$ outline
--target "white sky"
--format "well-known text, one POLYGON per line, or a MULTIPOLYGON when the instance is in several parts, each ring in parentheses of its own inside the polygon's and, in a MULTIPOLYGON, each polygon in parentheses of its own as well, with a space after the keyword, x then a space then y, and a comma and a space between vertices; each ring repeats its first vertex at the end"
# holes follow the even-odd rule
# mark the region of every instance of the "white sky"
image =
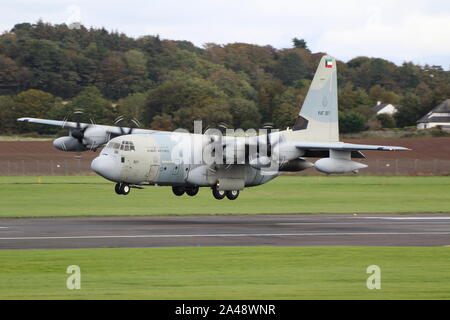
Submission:
POLYGON ((35 22, 41 18, 46 22, 57 23, 68 23, 79 21, 86 26, 101 27, 122 32, 134 37, 159 34, 161 38, 191 41, 198 46, 208 42, 220 43, 243 42, 265 45, 269 44, 277 48, 291 48, 291 39, 295 37, 305 39, 313 52, 326 52, 345 61, 360 55, 385 58, 400 65, 404 60, 422 64, 440 65, 448 70, 450 66, 450 0, 307 0, 183 0, 124 0, 120 1, 66 0, 0 0, 0 31, 10 30, 17 22, 35 22))

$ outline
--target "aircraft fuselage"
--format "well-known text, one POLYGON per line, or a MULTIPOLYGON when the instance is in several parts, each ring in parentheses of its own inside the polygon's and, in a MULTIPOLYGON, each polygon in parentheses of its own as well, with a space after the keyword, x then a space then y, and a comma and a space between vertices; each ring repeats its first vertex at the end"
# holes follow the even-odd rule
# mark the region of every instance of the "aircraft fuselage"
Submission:
POLYGON ((129 135, 112 139, 92 163, 92 169, 97 173, 107 179, 116 182, 137 185, 182 186, 211 187, 218 185, 228 189, 237 190, 247 187, 261 185, 273 179, 279 175, 278 170, 272 174, 264 172, 251 166, 247 163, 229 165, 225 164, 208 164, 194 160, 196 147, 203 150, 207 136, 184 133, 166 133, 158 134, 149 134, 129 135))

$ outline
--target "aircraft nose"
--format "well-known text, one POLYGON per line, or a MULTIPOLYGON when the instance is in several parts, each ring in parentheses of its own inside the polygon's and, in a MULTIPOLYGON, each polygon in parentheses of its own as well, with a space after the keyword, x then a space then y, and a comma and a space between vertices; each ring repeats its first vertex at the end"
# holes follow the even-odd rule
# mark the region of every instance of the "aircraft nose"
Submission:
POLYGON ((91 163, 91 168, 94 172, 103 177, 109 180, 114 181, 119 181, 120 171, 120 169, 116 163, 115 159, 114 159, 110 157, 101 155, 101 156, 96 157, 91 163))

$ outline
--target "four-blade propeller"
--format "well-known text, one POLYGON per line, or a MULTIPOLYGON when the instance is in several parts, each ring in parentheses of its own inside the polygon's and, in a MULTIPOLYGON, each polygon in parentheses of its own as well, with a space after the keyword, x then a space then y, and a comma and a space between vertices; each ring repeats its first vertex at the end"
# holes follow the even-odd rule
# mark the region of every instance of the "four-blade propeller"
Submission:
MULTIPOLYGON (((86 130, 92 125, 89 125, 89 124, 82 128, 81 125, 81 116, 83 112, 79 110, 74 112, 74 119, 76 123, 76 128, 71 130, 70 134, 73 138, 77 139, 79 143, 84 145, 83 141, 84 139, 86 130)), ((93 122, 92 119, 91 122, 93 122)))

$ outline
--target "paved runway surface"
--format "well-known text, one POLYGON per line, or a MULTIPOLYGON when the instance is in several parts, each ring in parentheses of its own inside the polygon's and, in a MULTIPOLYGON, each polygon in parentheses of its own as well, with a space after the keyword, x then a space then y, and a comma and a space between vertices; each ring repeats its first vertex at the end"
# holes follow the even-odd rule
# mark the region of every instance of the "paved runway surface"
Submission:
POLYGON ((183 246, 248 246, 263 245, 274 246, 347 245, 351 246, 368 245, 391 246, 450 246, 450 214, 428 215, 366 215, 322 214, 320 215, 269 215, 189 216, 131 217, 63 218, 11 219, 0 219, 0 249, 45 249, 119 247, 160 247, 183 246))

